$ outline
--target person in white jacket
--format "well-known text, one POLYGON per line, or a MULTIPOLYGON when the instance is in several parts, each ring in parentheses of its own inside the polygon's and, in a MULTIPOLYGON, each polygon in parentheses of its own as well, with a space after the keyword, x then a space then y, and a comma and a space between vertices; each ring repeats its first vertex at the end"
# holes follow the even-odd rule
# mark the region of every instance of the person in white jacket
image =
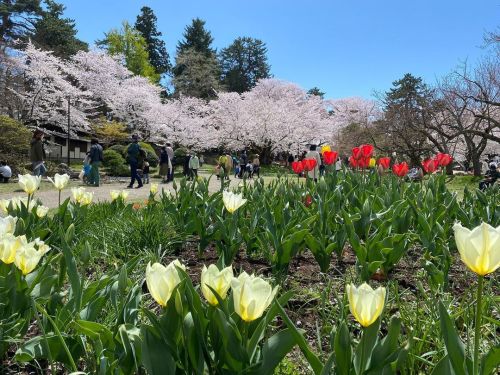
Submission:
POLYGON ((316 160, 316 165, 312 170, 308 172, 308 177, 314 179, 314 181, 317 181, 320 175, 320 166, 322 163, 320 154, 317 150, 317 146, 316 145, 312 145, 311 144, 310 149, 307 153, 306 152, 305 159, 312 159, 316 160))

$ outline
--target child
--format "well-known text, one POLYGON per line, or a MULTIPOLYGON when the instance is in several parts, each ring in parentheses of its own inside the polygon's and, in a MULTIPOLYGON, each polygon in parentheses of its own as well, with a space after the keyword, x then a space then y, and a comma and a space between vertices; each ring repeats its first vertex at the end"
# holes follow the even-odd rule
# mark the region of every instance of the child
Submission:
POLYGON ((149 177, 149 173, 150 167, 148 162, 147 161, 144 163, 143 172, 143 184, 149 184, 150 180, 149 177))

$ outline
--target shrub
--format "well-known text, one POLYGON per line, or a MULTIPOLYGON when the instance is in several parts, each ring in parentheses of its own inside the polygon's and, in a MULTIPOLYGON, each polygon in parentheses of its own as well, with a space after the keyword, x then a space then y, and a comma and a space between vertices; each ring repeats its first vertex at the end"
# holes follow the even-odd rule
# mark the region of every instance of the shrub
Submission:
POLYGON ((155 167, 158 166, 159 162, 159 158, 156 153, 154 149, 150 144, 143 142, 139 142, 140 145, 142 149, 146 151, 147 155, 146 159, 149 163, 151 167, 155 167))
POLYGON ((110 174, 116 176, 128 176, 130 173, 124 158, 116 151, 112 149, 106 149, 103 153, 104 162, 103 163, 107 169, 110 174))
POLYGON ((116 145, 111 146, 107 149, 110 150, 112 150, 118 152, 121 156, 125 158, 126 150, 126 146, 120 144, 116 144, 116 145))
POLYGON ((0 151, 1 159, 6 160, 8 164, 12 167, 14 173, 21 173, 25 172, 24 165, 25 162, 29 162, 28 157, 30 145, 31 133, 29 129, 28 129, 20 122, 7 116, 0 115, 0 151))

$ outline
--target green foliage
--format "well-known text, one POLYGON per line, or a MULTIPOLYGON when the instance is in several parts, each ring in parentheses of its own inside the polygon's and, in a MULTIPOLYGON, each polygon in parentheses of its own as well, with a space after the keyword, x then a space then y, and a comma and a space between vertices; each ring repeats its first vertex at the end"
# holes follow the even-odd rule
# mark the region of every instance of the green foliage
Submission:
POLYGON ((167 73, 171 70, 171 65, 169 59, 169 55, 166 49, 165 42, 161 39, 162 33, 157 30, 157 18, 153 11, 150 7, 145 6, 141 8, 141 12, 137 17, 135 25, 135 29, 139 31, 143 37, 146 43, 150 62, 159 75, 167 73))
POLYGON ((313 95, 318 96, 322 99, 324 98, 325 92, 321 91, 318 87, 314 87, 310 89, 309 89, 307 93, 309 95, 313 95))
POLYGON ((92 130, 101 143, 105 145, 122 142, 128 139, 129 135, 127 131, 126 125, 118 121, 108 121, 102 117, 100 119, 92 124, 92 130))
POLYGON ((185 30, 183 34, 183 40, 178 42, 177 49, 177 55, 192 49, 196 52, 202 53, 206 56, 214 55, 215 51, 212 47, 213 38, 210 32, 205 29, 205 21, 198 18, 193 19, 191 24, 185 27, 185 30))
POLYGON ((219 86, 219 69, 217 60, 214 53, 207 55, 192 48, 190 49, 184 49, 176 56, 176 65, 174 69, 174 75, 173 82, 175 89, 177 95, 183 95, 207 99, 216 97, 219 86))
POLYGON ((103 153, 104 160, 103 164, 107 169, 109 174, 115 176, 127 176, 131 174, 123 156, 114 150, 110 149, 106 149, 103 153))
POLYGON ((156 153, 156 152, 153 147, 149 144, 144 142, 139 142, 140 147, 144 150, 145 150, 147 154, 146 159, 149 163, 151 167, 157 167, 159 162, 159 158, 156 153))
POLYGON ((239 37, 229 46, 221 50, 219 58, 221 69, 221 79, 222 83, 227 90, 231 92, 233 91, 241 93, 251 90, 256 84, 258 80, 270 77, 270 66, 267 60, 267 47, 261 40, 247 37, 239 37))
POLYGON ((157 83, 161 78, 149 61, 148 47, 144 38, 141 33, 129 25, 128 22, 123 22, 121 30, 114 29, 105 34, 105 39, 99 42, 98 44, 105 47, 111 55, 122 54, 125 56, 126 67, 135 74, 148 78, 153 83, 157 83))
POLYGON ((64 58, 68 58, 75 54, 79 51, 88 49, 88 44, 76 38, 77 31, 75 28, 75 21, 68 18, 61 18, 66 7, 53 0, 44 0, 47 9, 42 12, 42 17, 36 22, 34 34, 31 39, 38 47, 53 51, 56 56, 64 58))
POLYGON ((4 158, 4 155, 11 155, 15 156, 26 155, 29 148, 31 137, 31 131, 26 128, 22 123, 4 115, 0 115, 0 153, 4 158))
POLYGON ((41 0, 12 0, 8 1, 2 1, 0 5, 0 16, 2 19, 2 23, 0 23, 0 40, 4 40, 11 42, 18 39, 25 40, 29 37, 38 19, 42 13, 42 8, 40 4, 41 0))

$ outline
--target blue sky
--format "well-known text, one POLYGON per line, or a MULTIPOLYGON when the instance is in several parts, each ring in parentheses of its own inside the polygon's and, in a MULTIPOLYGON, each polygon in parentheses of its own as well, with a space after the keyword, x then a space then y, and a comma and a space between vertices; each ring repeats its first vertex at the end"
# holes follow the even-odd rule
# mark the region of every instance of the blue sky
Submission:
POLYGON ((151 6, 158 18, 158 28, 162 32, 173 61, 177 41, 181 38, 185 26, 196 16, 204 19, 214 38, 214 45, 218 50, 228 45, 238 36, 248 36, 261 39, 266 42, 273 75, 277 78, 294 82, 306 89, 317 85, 331 98, 354 96, 370 97, 374 91, 387 91, 393 81, 407 72, 423 77, 425 81, 431 84, 465 60, 473 64, 485 52, 482 48, 484 31, 494 31, 500 24, 500 0, 343 0, 185 0, 181 1, 155 0, 58 0, 67 6, 65 15, 76 20, 79 38, 91 43, 102 37, 103 33, 119 26, 124 19, 134 23, 142 5, 151 6))

